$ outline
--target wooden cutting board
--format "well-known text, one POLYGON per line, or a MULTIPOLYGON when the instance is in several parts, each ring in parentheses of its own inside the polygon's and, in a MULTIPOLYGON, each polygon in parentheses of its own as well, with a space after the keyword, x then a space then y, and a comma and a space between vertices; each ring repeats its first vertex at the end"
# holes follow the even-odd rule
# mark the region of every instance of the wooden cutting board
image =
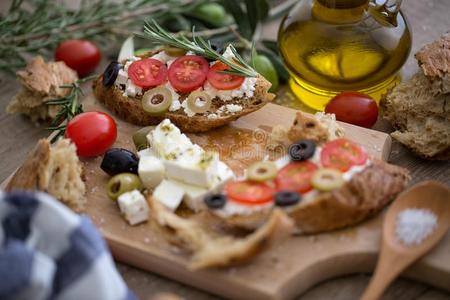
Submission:
MULTIPOLYGON (((378 216, 356 227, 325 234, 307 236, 293 237, 276 245, 246 265, 224 269, 214 269, 191 272, 187 267, 189 256, 164 238, 158 230, 149 223, 133 227, 129 226, 120 215, 117 205, 106 197, 105 188, 108 177, 99 168, 101 157, 83 161, 86 169, 88 207, 87 212, 108 242, 115 259, 230 299, 289 299, 301 293, 317 283, 326 279, 340 275, 358 272, 373 272, 379 249, 382 215, 378 216)), ((268 104, 262 109, 238 120, 229 126, 206 134, 190 135, 193 141, 206 148, 219 151, 221 157, 235 172, 240 173, 250 163, 266 156, 267 131, 279 124, 287 127, 291 125, 295 115, 295 110, 272 104, 268 104)), ((450 232, 442 243, 427 256, 408 270, 404 275, 450 291, 450 232)), ((376 157, 385 159, 389 156, 391 141, 387 134, 346 124, 342 124, 346 131, 347 137, 364 145, 369 152, 376 157)), ((135 150, 130 135, 139 128, 117 119, 118 131, 118 139, 115 146, 135 150)), ((86 110, 106 111, 90 95, 83 103, 86 110)))

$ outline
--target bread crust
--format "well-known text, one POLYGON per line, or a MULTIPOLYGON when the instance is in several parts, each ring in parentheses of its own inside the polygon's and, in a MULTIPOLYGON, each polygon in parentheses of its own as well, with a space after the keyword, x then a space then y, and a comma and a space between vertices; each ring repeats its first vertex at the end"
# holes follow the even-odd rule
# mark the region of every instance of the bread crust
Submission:
POLYGON ((183 246, 192 253, 192 257, 189 268, 193 270, 214 267, 224 267, 237 264, 241 264, 251 259, 260 253, 274 242, 284 238, 291 234, 293 227, 292 220, 286 216, 284 212, 279 209, 274 210, 267 217, 267 222, 252 233, 244 237, 238 237, 228 234, 219 234, 198 220, 181 217, 170 211, 157 201, 151 198, 148 199, 151 208, 152 216, 159 226, 170 228, 172 230, 170 234, 175 236, 181 241, 183 246))
POLYGON ((83 212, 86 203, 85 192, 85 185, 82 178, 82 166, 76 154, 76 147, 67 139, 61 139, 53 146, 45 139, 40 139, 33 151, 31 151, 23 164, 15 173, 6 186, 6 191, 18 190, 39 191, 47 192, 77 212, 83 212))
POLYGON ((356 175, 340 189, 327 193, 322 193, 315 199, 306 203, 298 205, 288 212, 289 216, 295 220, 298 229, 300 233, 316 233, 334 230, 357 224, 378 212, 394 199, 406 186, 409 180, 408 170, 376 160, 364 170, 356 175))
POLYGON ((34 149, 30 152, 24 162, 14 174, 10 181, 8 183, 5 189, 6 191, 10 191, 15 189, 28 190, 43 190, 44 188, 42 184, 45 171, 50 159, 50 145, 46 139, 40 139, 34 149))
POLYGON ((25 69, 17 72, 17 78, 23 88, 16 94, 8 105, 6 111, 11 114, 16 113, 24 114, 30 117, 32 121, 54 119, 61 107, 57 105, 47 105, 46 102, 50 100, 66 96, 71 91, 60 86, 70 84, 78 79, 76 72, 71 69, 63 62, 45 62, 41 56, 37 56, 29 62, 25 69))
POLYGON ((435 95, 450 93, 450 33, 447 33, 437 40, 421 48, 415 55, 415 57, 425 76, 430 80, 432 93, 435 95))
MULTIPOLYGON (((339 229, 357 224, 365 220, 381 210, 401 192, 406 186, 410 178, 407 170, 397 166, 391 165, 379 160, 373 160, 372 164, 356 175, 339 189, 332 192, 324 193, 320 193, 316 198, 300 203, 293 207, 287 209, 288 216, 294 220, 297 228, 296 234, 308 234, 325 232, 339 229)), ((257 228, 266 222, 271 211, 271 209, 257 212, 251 215, 238 215, 222 219, 229 226, 250 229, 257 228)))
POLYGON ((429 79, 421 72, 419 72, 410 79, 399 84, 382 97, 380 101, 380 107, 383 114, 383 118, 388 120, 396 130, 390 135, 403 144, 416 154, 426 159, 435 160, 446 160, 450 159, 450 94, 434 95, 429 79))
MULTIPOLYGON (((260 75, 258 75, 253 98, 234 99, 234 103, 237 103, 243 107, 243 111, 237 112, 211 119, 204 115, 197 115, 190 117, 185 114, 182 109, 174 112, 168 112, 161 116, 150 116, 143 110, 140 99, 131 97, 124 96, 122 91, 114 86, 107 88, 102 85, 102 76, 98 77, 93 83, 93 88, 96 98, 108 108, 121 118, 130 123, 141 126, 156 125, 167 118, 184 132, 189 133, 194 133, 205 132, 215 128, 223 126, 243 116, 259 109, 274 99, 275 95, 268 92, 271 86, 270 82, 260 75)), ((213 108, 217 109, 222 105, 230 102, 213 101, 213 108)))

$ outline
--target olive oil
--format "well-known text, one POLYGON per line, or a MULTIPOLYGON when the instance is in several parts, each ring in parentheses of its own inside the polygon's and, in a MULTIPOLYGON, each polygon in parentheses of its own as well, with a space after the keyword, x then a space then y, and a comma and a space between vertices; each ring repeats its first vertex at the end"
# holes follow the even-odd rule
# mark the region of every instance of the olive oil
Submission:
POLYGON ((290 84, 292 90, 300 100, 314 109, 323 110, 327 102, 337 93, 347 90, 362 91, 379 100, 381 94, 399 81, 398 71, 407 59, 411 46, 411 37, 405 19, 401 13, 396 14, 393 22, 388 23, 379 21, 383 16, 370 12, 368 0, 301 0, 297 5, 283 21, 280 28, 278 40, 281 54, 285 64, 291 75, 290 84))

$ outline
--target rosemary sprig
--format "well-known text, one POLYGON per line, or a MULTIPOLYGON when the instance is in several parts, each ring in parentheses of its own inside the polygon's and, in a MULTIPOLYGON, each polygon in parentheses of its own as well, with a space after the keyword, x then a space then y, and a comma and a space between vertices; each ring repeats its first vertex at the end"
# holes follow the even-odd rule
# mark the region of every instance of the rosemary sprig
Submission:
POLYGON ((146 22, 144 26, 144 30, 143 34, 138 34, 143 38, 149 39, 155 41, 164 45, 168 45, 186 50, 207 58, 218 60, 229 66, 231 69, 225 72, 227 73, 249 77, 253 77, 257 75, 257 72, 248 64, 245 61, 239 54, 233 45, 230 44, 230 48, 236 58, 232 59, 229 59, 218 53, 213 49, 211 43, 203 38, 195 34, 195 28, 192 29, 192 39, 190 39, 185 36, 178 36, 163 29, 154 19, 149 22, 146 22))
POLYGON ((82 106, 78 101, 83 92, 81 88, 81 84, 91 80, 97 77, 99 75, 93 75, 80 79, 79 79, 71 84, 59 86, 61 87, 59 88, 70 89, 70 91, 67 96, 47 101, 46 105, 54 106, 56 105, 61 107, 57 114, 47 129, 56 132, 52 138, 50 143, 53 143, 59 139, 60 137, 64 136, 67 124, 72 118, 83 111, 82 106))
POLYGON ((121 38, 120 29, 125 28, 133 30, 140 30, 145 19, 151 17, 159 20, 168 15, 177 15, 192 8, 206 0, 129 0, 117 1, 95 0, 82 0, 78 5, 59 3, 53 0, 13 0, 7 14, 0 12, 0 71, 6 71, 13 75, 16 70, 24 67, 30 56, 39 54, 45 57, 51 57, 53 51, 61 41, 68 39, 89 39, 104 45, 111 45, 121 38))

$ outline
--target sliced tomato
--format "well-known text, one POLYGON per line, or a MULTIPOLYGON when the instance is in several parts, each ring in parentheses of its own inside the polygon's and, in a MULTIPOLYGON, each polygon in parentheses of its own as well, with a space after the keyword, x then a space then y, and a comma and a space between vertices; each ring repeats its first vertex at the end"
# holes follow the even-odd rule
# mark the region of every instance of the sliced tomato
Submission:
POLYGON ((343 172, 349 170, 352 166, 357 165, 363 165, 366 161, 368 156, 365 150, 361 147, 355 143, 346 139, 336 139, 326 144, 323 148, 321 154, 321 162, 324 167, 337 169, 343 172))
POLYGON ((206 79, 206 76, 208 72, 209 65, 205 58, 200 56, 192 55, 186 55, 176 59, 169 67, 169 80, 174 89, 180 92, 189 92, 194 90, 202 86, 206 79))
POLYGON ((309 161, 301 161, 299 162, 292 162, 287 165, 281 169, 278 173, 275 181, 276 183, 277 190, 294 191, 300 193, 306 193, 312 189, 311 180, 314 173, 318 168, 317 165, 309 161))
POLYGON ((132 82, 136 85, 143 88, 150 88, 163 84, 167 79, 167 69, 164 63, 158 60, 150 58, 134 61, 128 68, 128 75, 132 82))
POLYGON ((252 205, 258 205, 267 203, 273 201, 274 189, 266 184, 249 181, 233 181, 228 183, 225 187, 225 192, 229 199, 236 202, 243 204, 252 205))
POLYGON ((210 67, 207 77, 208 81, 211 85, 217 89, 222 90, 231 90, 240 87, 246 77, 234 75, 221 73, 223 71, 229 70, 229 66, 221 62, 218 62, 210 67))

